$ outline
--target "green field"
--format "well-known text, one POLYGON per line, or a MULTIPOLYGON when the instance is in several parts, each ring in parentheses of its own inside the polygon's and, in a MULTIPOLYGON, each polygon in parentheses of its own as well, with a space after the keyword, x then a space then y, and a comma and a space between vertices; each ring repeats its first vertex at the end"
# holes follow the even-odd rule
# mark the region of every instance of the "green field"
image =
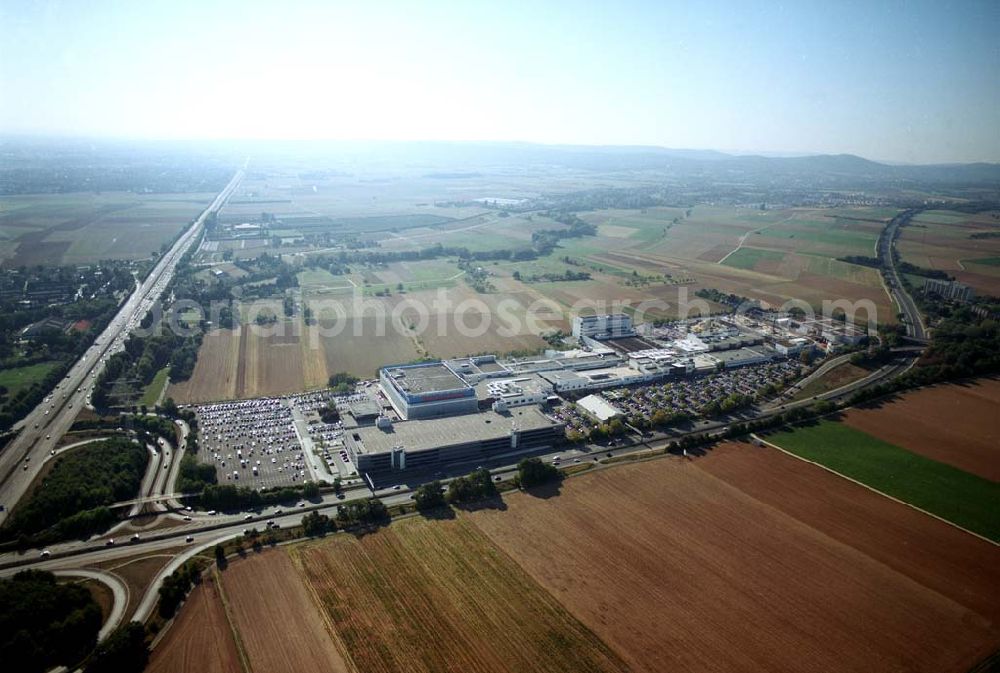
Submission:
POLYGON ((769 435, 767 440, 803 458, 816 462, 879 491, 927 511, 995 541, 1000 541, 1000 485, 943 463, 926 458, 837 422, 822 421, 816 424, 769 435))
POLYGON ((32 365, 7 369, 0 369, 0 385, 8 389, 8 395, 12 396, 20 390, 40 381, 54 368, 59 364, 56 362, 45 362, 32 365))
POLYGON ((169 367, 164 367, 158 371, 151 382, 146 388, 140 400, 140 404, 150 407, 156 405, 162 392, 168 381, 169 367))
POLYGON ((969 263, 981 265, 994 266, 1000 266, 1000 257, 988 257, 984 258, 964 260, 964 262, 969 263))
POLYGON ((748 270, 753 269, 759 262, 774 262, 779 263, 784 259, 785 254, 777 251, 754 248, 743 247, 727 257, 724 263, 725 265, 748 270))

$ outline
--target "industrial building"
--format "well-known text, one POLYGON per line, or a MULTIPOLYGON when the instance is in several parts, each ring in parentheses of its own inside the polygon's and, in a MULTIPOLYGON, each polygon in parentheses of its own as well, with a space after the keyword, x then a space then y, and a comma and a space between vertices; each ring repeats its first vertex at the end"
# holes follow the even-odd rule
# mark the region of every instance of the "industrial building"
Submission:
POLYGON ((476 393, 481 408, 488 406, 497 412, 520 406, 546 404, 553 394, 553 388, 551 384, 536 374, 531 374, 515 378, 493 379, 483 380, 475 386, 476 393))
POLYGON ((396 365, 380 369, 380 386, 399 416, 404 419, 420 419, 475 412, 479 408, 474 388, 442 362, 432 362, 412 365, 396 365))
POLYGON ((631 317, 626 314, 611 314, 587 316, 577 316, 573 318, 572 335, 578 338, 587 337, 595 339, 604 339, 631 336, 635 335, 631 317))
POLYGON ((345 445, 359 473, 364 474, 373 488, 396 479, 408 472, 432 472, 447 465, 468 463, 474 465, 500 458, 556 445, 564 436, 564 424, 546 416, 537 407, 529 406, 502 413, 489 411, 454 417, 414 420, 396 423, 380 423, 375 426, 354 428, 345 433, 345 445))

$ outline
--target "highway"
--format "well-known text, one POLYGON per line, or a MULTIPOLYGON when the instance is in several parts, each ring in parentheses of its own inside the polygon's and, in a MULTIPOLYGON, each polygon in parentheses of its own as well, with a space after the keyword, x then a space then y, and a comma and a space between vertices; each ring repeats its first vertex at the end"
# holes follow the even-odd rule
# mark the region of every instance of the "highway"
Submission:
MULTIPOLYGON (((74 540, 51 546, 41 558, 38 551, 0 553, 0 576, 7 576, 27 567, 68 573, 100 562, 171 549, 186 547, 154 580, 140 601, 135 618, 142 619, 154 608, 158 586, 165 576, 197 552, 238 535, 251 526, 261 530, 270 520, 284 528, 298 526, 305 512, 318 511, 333 516, 338 505, 374 495, 367 488, 353 488, 342 497, 326 493, 318 502, 303 502, 297 506, 211 516, 192 512, 189 521, 178 521, 176 526, 146 531, 135 543, 116 536, 114 545, 107 544, 108 535, 86 541, 74 540)), ((207 210, 176 243, 125 305, 88 354, 79 361, 54 394, 27 417, 23 432, 0 457, 0 502, 9 508, 21 496, 63 432, 71 425, 79 407, 69 403, 84 396, 74 391, 99 373, 103 357, 117 349, 163 290, 180 258, 196 238, 207 215, 222 206, 244 174, 240 170, 207 210)), ((607 447, 561 447, 544 455, 542 459, 566 466, 632 454, 653 455, 686 434, 704 433, 714 437, 723 435, 732 423, 767 418, 794 408, 811 406, 816 399, 840 400, 865 387, 897 376, 911 367, 916 348, 896 349, 897 358, 864 378, 806 400, 787 402, 784 397, 728 419, 701 421, 692 428, 642 437, 635 441, 626 440, 607 447)), ((181 424, 182 442, 176 447, 163 447, 161 460, 144 483, 143 493, 158 495, 172 492, 189 429, 181 424)), ((888 255, 888 268, 897 280, 892 290, 907 316, 912 311, 912 337, 922 340, 927 335, 915 304, 899 283, 892 254, 887 253, 899 224, 898 218, 885 229, 886 245, 880 244, 880 256, 888 255)), ((410 502, 411 488, 403 486, 374 492, 388 506, 410 502)), ((497 479, 510 480, 516 471, 516 460, 510 457, 509 463, 487 465, 497 479)), ((820 367, 813 377, 830 370, 850 356, 837 357, 820 367)), ((188 518, 185 512, 164 514, 175 519, 188 518)))
POLYGON ((913 299, 906 290, 898 271, 894 254, 895 242, 899 234, 900 227, 908 222, 918 211, 908 210, 894 217, 883 231, 878 242, 879 259, 882 266, 889 274, 889 286, 890 292, 905 317, 908 336, 919 341, 927 341, 928 335, 922 317, 913 299))
POLYGON ((4 523, 10 511, 23 495, 51 454, 60 438, 72 425, 81 407, 85 405, 91 388, 102 370, 107 357, 123 349, 125 340, 159 298, 172 278, 177 263, 198 238, 208 215, 219 210, 242 180, 245 171, 240 168, 226 186, 159 260, 147 277, 139 284, 92 346, 70 369, 67 375, 43 401, 22 420, 20 432, 0 454, 0 525, 4 523))

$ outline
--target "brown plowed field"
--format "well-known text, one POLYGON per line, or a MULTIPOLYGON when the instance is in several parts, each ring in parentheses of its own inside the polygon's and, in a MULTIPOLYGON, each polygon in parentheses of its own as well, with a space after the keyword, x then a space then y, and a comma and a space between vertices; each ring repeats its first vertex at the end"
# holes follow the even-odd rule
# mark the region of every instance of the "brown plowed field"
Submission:
POLYGON ((852 409, 845 414, 845 423, 882 440, 994 481, 1000 480, 1000 379, 981 379, 973 382, 937 386, 908 393, 895 400, 884 403, 873 409, 852 409))
POLYGON ((176 620, 162 640, 152 652, 146 673, 242 673, 238 651, 214 579, 206 579, 200 586, 194 589, 184 604, 176 620))
POLYGON ((297 564, 313 587, 358 670, 364 673, 498 672, 578 673, 627 670, 622 661, 473 525, 463 518, 449 521, 405 520, 362 538, 343 535, 295 549, 297 564))
POLYGON ((518 495, 508 498, 506 511, 481 511, 470 516, 483 531, 637 671, 965 671, 999 645, 1000 559, 997 548, 825 472, 775 451, 741 449, 728 446, 693 461, 661 460, 603 470, 565 482, 554 500, 518 495), (788 479, 773 477, 783 469, 788 479))
POLYGON ((221 574, 222 586, 230 616, 235 624, 252 670, 271 673, 345 672, 349 670, 333 642, 322 617, 299 574, 287 555, 281 551, 269 551, 246 561, 235 561, 221 574))

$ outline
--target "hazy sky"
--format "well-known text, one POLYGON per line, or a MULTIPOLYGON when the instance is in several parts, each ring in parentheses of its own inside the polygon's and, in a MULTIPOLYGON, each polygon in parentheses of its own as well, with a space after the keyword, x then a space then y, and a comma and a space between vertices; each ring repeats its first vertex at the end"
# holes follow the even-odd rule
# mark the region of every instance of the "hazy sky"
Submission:
POLYGON ((847 1, 733 2, 506 2, 248 1, 23 2, 0 0, 0 132, 193 138, 212 137, 503 140, 590 144, 637 144, 747 151, 850 152, 877 159, 913 162, 1000 160, 1000 0, 956 2, 847 1))

